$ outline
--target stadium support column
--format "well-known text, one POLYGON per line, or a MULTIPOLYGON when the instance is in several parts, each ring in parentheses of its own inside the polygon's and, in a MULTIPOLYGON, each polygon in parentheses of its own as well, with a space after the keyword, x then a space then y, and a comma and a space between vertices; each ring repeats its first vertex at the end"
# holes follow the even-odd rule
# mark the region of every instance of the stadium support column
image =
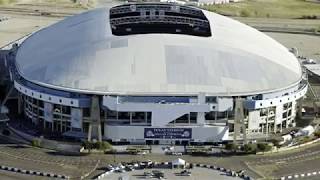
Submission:
POLYGON ((20 93, 18 93, 18 114, 20 115, 22 112, 22 98, 20 93))
POLYGON ((243 103, 243 99, 239 98, 236 99, 235 108, 235 112, 234 129, 234 135, 233 140, 236 145, 237 141, 237 137, 241 134, 242 131, 243 135, 243 142, 246 143, 246 128, 244 122, 244 112, 243 103))
MULTIPOLYGON (((205 113, 203 112, 198 112, 197 115, 197 124, 202 125, 206 124, 205 123, 205 113)), ((198 98, 198 104, 205 104, 206 98, 205 99, 205 94, 203 93, 199 93, 198 98)))
POLYGON ((90 118, 89 128, 88 135, 88 141, 92 141, 92 139, 98 139, 98 141, 102 141, 101 125, 100 114, 100 110, 99 97, 97 96, 93 96, 91 100, 90 118))
MULTIPOLYGON (((301 98, 297 101, 298 103, 297 102, 298 113, 298 118, 301 118, 302 116, 302 98, 301 98)), ((292 108, 294 108, 293 106, 292 108)))

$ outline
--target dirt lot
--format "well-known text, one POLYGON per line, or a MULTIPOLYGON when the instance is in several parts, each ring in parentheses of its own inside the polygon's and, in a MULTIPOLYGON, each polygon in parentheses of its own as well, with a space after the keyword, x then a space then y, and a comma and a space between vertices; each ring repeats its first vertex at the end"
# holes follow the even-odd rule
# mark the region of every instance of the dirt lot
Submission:
POLYGON ((28 0, 16 4, 6 5, 0 6, 0 18, 6 18, 8 19, 0 22, 0 47, 4 46, 12 41, 32 32, 40 29, 61 20, 66 17, 85 11, 85 9, 76 5, 68 0, 57 0, 57 4, 56 1, 46 0, 41 1, 35 0, 28 0))
POLYGON ((300 54, 307 57, 320 60, 320 47, 319 49, 320 43, 320 36, 307 35, 301 34, 299 34, 277 33, 267 32, 266 34, 273 38, 282 44, 289 48, 296 47, 297 47, 300 54))
POLYGON ((320 16, 320 3, 310 2, 302 0, 244 0, 237 3, 233 3, 217 5, 212 5, 206 6, 207 9, 227 15, 235 16, 254 17, 265 17, 288 18, 300 18, 306 16, 320 16))

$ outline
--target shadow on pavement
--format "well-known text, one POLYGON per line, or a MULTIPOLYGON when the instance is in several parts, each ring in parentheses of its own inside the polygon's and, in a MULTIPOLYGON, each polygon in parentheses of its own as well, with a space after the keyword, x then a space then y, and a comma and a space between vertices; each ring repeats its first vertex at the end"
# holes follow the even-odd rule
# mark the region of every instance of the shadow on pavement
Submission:
POLYGON ((90 155, 86 153, 82 153, 78 152, 80 153, 72 152, 65 152, 53 151, 55 152, 51 151, 50 152, 46 152, 47 154, 57 156, 76 156, 74 157, 83 156, 87 156, 90 155))

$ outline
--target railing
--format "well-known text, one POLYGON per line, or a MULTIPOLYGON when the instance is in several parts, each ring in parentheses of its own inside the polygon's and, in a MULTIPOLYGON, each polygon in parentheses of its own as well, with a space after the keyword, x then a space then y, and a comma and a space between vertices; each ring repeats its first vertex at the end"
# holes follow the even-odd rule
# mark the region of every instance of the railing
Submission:
POLYGON ((144 10, 153 10, 160 11, 173 12, 177 12, 177 11, 182 14, 198 16, 200 17, 204 16, 201 10, 195 9, 194 8, 177 5, 157 4, 149 4, 145 5, 141 4, 133 4, 131 5, 126 5, 115 7, 110 9, 110 15, 121 14, 127 13, 136 12, 143 9, 144 10))
POLYGON ((134 24, 145 23, 155 23, 174 24, 188 24, 192 26, 199 26, 203 27, 208 28, 210 27, 209 22, 206 20, 200 20, 202 19, 175 16, 167 16, 169 15, 163 16, 156 15, 154 16, 145 16, 147 17, 139 16, 133 16, 117 18, 110 19, 110 24, 115 26, 120 25, 134 24))

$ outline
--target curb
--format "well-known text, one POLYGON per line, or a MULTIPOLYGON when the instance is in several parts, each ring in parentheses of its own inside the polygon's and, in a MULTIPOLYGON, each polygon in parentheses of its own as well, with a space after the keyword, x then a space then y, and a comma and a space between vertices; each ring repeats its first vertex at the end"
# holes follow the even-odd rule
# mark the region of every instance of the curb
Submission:
POLYGON ((278 178, 281 180, 294 179, 307 177, 320 175, 320 171, 312 171, 314 172, 304 173, 291 175, 285 176, 278 178))
MULTIPOLYGON (((201 164, 195 163, 197 164, 191 163, 190 162, 190 166, 191 164, 195 167, 206 168, 218 171, 223 172, 228 174, 228 176, 235 177, 239 177, 244 180, 253 180, 253 178, 247 175, 243 174, 238 174, 237 172, 230 169, 226 169, 222 167, 214 166, 216 165, 201 164)), ((95 178, 95 180, 99 180, 107 176, 114 171, 112 170, 108 171, 106 171, 95 178)), ((160 162, 159 165, 167 165, 172 164, 169 162, 160 162)), ((320 175, 320 170, 319 173, 320 175)))
POLYGON ((6 166, 1 165, 0 168, 2 170, 10 171, 18 173, 31 175, 40 176, 50 177, 55 178, 66 179, 70 179, 70 177, 68 176, 58 174, 43 172, 28 170, 12 167, 6 166))

